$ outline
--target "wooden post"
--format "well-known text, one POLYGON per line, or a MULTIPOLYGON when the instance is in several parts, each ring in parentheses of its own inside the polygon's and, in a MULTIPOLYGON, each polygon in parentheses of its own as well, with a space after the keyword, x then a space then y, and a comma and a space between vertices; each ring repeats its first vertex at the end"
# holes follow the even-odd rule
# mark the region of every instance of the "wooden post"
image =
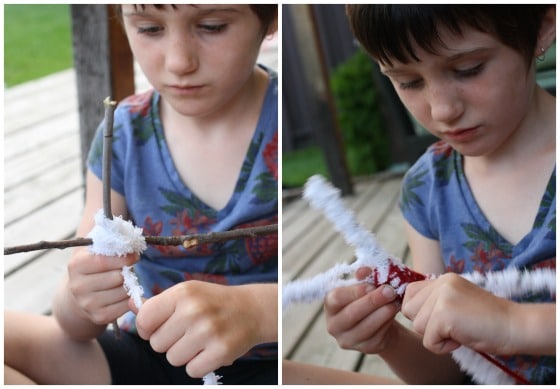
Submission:
POLYGON ((98 4, 72 4, 71 10, 74 68, 76 72, 82 159, 83 172, 85 177, 87 155, 95 132, 102 120, 104 115, 103 99, 109 95, 117 102, 129 95, 134 93, 134 76, 133 61, 124 32, 117 17, 114 12, 112 5, 98 4))
POLYGON ((327 67, 325 55, 318 28, 315 12, 312 5, 308 5, 309 16, 316 46, 321 75, 325 88, 325 95, 331 119, 330 121, 331 125, 327 126, 330 131, 324 134, 320 131, 317 131, 317 137, 322 146, 326 161, 328 171, 329 171, 333 185, 340 189, 342 195, 353 195, 353 189, 351 175, 347 164, 341 132, 338 122, 336 108, 329 81, 329 71, 327 67))

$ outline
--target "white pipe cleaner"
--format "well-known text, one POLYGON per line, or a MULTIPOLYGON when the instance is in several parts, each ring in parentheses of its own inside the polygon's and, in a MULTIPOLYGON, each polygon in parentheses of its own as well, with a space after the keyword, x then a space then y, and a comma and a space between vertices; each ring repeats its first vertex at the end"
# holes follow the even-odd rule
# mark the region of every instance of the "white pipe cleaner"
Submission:
MULTIPOLYGON (((325 272, 306 280, 297 280, 290 282, 283 287, 283 309, 294 303, 307 303, 323 299, 328 292, 337 287, 367 282, 376 286, 389 284, 395 288, 398 294, 402 297, 408 283, 428 278, 415 272, 387 253, 377 242, 374 235, 356 221, 352 212, 346 209, 340 198, 340 192, 320 176, 312 176, 307 182, 304 189, 304 197, 313 207, 322 211, 337 231, 341 233, 347 243, 355 248, 356 260, 351 264, 338 264, 325 272), (359 281, 350 276, 361 266, 372 267, 373 274, 365 280, 359 281)), ((520 297, 530 292, 538 293, 542 292, 556 294, 556 272, 551 269, 540 269, 532 271, 525 271, 513 268, 509 268, 498 272, 461 274, 461 276, 498 296, 506 298, 520 297)), ((462 346, 452 352, 452 356, 458 363, 461 369, 469 373, 475 381, 481 384, 511 384, 523 379, 502 365, 491 356, 462 346)))
MULTIPOLYGON (((90 247, 90 251, 96 254, 108 256, 124 256, 131 253, 142 253, 147 247, 141 228, 136 227, 129 221, 125 220, 120 216, 109 219, 105 216, 103 210, 99 210, 94 217, 95 225, 88 237, 92 239, 93 243, 90 247)), ((139 309, 142 303, 141 298, 143 294, 143 289, 134 273, 132 271, 132 266, 123 266, 121 273, 124 279, 124 287, 128 295, 133 298, 134 304, 139 309)))
POLYGON ((332 224, 336 231, 342 234, 347 244, 355 248, 356 260, 351 264, 337 264, 329 270, 306 280, 294 280, 283 287, 282 295, 283 299, 283 308, 287 308, 290 304, 301 302, 310 302, 323 299, 330 290, 342 286, 368 282, 378 285, 387 283, 394 287, 397 293, 402 296, 408 283, 417 280, 425 279, 425 276, 416 273, 386 252, 378 243, 374 235, 356 220, 354 214, 346 208, 340 197, 340 190, 334 187, 321 176, 316 175, 309 178, 305 185, 303 196, 310 204, 314 208, 323 212, 325 216, 332 224), (362 281, 356 280, 353 276, 355 271, 364 265, 373 269, 373 275, 362 281))
MULTIPOLYGON (((136 227, 129 221, 124 220, 121 216, 110 219, 105 217, 103 210, 99 210, 94 217, 95 225, 88 237, 92 239, 93 243, 90 247, 90 251, 96 254, 108 256, 122 256, 132 253, 142 253, 147 247, 141 228, 136 227)), ((124 279, 123 286, 127 293, 132 299, 137 309, 141 309, 142 303, 143 289, 133 271, 133 266, 128 266, 124 265, 121 272, 124 279)), ((204 385, 219 385, 221 376, 217 375, 212 371, 203 377, 203 381, 204 385)))

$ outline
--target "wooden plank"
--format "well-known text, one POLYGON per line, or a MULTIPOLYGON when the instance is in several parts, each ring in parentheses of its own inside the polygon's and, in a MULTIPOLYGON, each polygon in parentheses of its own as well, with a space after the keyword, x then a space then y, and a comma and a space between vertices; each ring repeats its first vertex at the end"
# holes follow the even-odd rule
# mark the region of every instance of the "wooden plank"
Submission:
POLYGON ((34 212, 52 202, 57 201, 66 194, 72 191, 79 190, 83 185, 83 181, 81 177, 81 161, 77 156, 67 162, 59 164, 56 168, 50 169, 27 180, 21 185, 16 186, 11 190, 6 190, 4 194, 4 227, 8 226, 19 219, 29 216, 33 216, 34 212))
MULTIPOLYGON (((284 226, 282 229, 282 251, 291 246, 293 241, 305 234, 306 231, 319 221, 321 217, 320 212, 310 209, 304 210, 302 211, 305 212, 306 217, 300 217, 297 222, 289 228, 284 229, 284 226)), ((300 201, 304 200, 297 200, 300 201)))
POLYGON ((78 128, 78 115, 77 111, 71 112, 42 121, 33 126, 25 128, 20 131, 7 133, 4 138, 4 160, 8 160, 30 152, 30 150, 36 150, 39 152, 43 146, 59 139, 79 133, 78 128))
POLYGON ((4 181, 5 189, 10 189, 16 186, 21 185, 31 178, 41 174, 45 174, 48 170, 55 169, 60 163, 66 163, 70 160, 76 158, 80 158, 80 151, 77 146, 79 138, 79 134, 73 134, 58 140, 56 142, 47 144, 39 151, 31 151, 16 158, 11 159, 5 162, 4 181))
MULTIPOLYGON (((43 240, 59 240, 73 236, 77 227, 82 213, 84 196, 84 192, 81 188, 66 195, 58 201, 38 210, 34 213, 33 217, 29 217, 14 223, 4 230, 4 245, 7 247, 37 242, 43 240)), ((28 252, 6 256, 4 260, 4 274, 10 273, 23 264, 38 256, 38 252, 28 252)))
POLYGON ((5 130, 7 134, 19 131, 28 127, 39 124, 51 118, 64 115, 73 112, 77 109, 76 92, 75 82, 68 82, 68 79, 72 80, 72 74, 62 73, 47 79, 47 85, 53 85, 43 90, 38 88, 34 89, 34 86, 41 85, 46 81, 42 80, 32 82, 29 86, 11 88, 6 91, 5 101, 4 122, 5 130), (26 90, 29 90, 29 94, 25 97, 26 90))
MULTIPOLYGON (((307 262, 313 259, 318 251, 328 243, 337 233, 331 223, 321 214, 319 219, 309 228, 304 230, 302 236, 292 244, 287 247, 285 242, 282 243, 283 251, 283 275, 284 279, 293 279, 307 266, 307 262)), ((377 184, 374 182, 364 187, 356 187, 357 192, 361 192, 359 196, 349 196, 344 198, 343 201, 347 207, 355 212, 364 206, 369 197, 374 195, 379 188, 377 184)), ((320 212, 308 207, 305 217, 307 220, 309 212, 316 213, 320 212)))
POLYGON ((288 204, 283 204, 282 209, 282 225, 283 229, 289 227, 293 221, 297 221, 299 214, 305 210, 308 206, 306 202, 298 198, 287 203, 288 204))
MULTIPOLYGON (((44 253, 38 259, 26 266, 24 271, 20 271, 13 274, 6 278, 4 282, 4 308, 8 309, 41 314, 49 313, 51 309, 53 299, 56 292, 56 288, 66 271, 66 266, 70 258, 72 252, 71 248, 66 250, 50 250, 44 253)), ((7 257, 4 262, 8 262, 7 257)))
POLYGON ((325 316, 321 314, 314 323, 305 339, 322 339, 320 343, 314 342, 304 342, 297 350, 290 359, 296 361, 308 363, 315 365, 333 367, 338 369, 355 371, 359 362, 362 354, 353 350, 341 350, 335 339, 327 333, 325 316))

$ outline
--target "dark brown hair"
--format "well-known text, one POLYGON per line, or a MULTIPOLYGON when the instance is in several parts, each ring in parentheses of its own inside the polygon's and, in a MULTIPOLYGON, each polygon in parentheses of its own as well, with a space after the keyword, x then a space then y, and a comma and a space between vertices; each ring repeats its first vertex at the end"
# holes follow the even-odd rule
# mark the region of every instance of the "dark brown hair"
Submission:
MULTIPOLYGON (((249 6, 259 19, 261 23, 263 34, 263 38, 265 37, 269 29, 276 20, 277 18, 277 4, 249 4, 249 6)), ((162 10, 169 6, 174 9, 178 7, 174 4, 169 5, 163 4, 148 4, 159 10, 162 10)), ((122 21, 122 8, 120 4, 114 5, 115 11, 118 16, 122 21)), ((147 4, 134 4, 134 7, 139 7, 142 9, 146 9, 147 4)))
POLYGON ((346 12, 352 31, 367 52, 378 62, 391 65, 391 58, 406 63, 419 60, 413 49, 415 43, 426 52, 435 53, 443 44, 440 34, 443 28, 459 35, 466 26, 492 35, 505 45, 519 52, 527 61, 529 65, 533 59, 539 32, 543 19, 550 5, 377 5, 358 4, 346 6, 346 12))

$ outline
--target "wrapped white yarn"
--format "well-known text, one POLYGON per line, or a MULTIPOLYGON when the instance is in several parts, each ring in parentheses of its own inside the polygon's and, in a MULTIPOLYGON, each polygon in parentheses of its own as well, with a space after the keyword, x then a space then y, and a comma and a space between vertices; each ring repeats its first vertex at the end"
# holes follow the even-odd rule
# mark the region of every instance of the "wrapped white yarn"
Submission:
POLYGON ((209 373, 203 377, 203 384, 206 385, 219 385, 223 384, 218 380, 222 378, 222 376, 218 375, 217 375, 213 372, 211 372, 209 373))
POLYGON ((87 236, 92 239, 93 243, 90 247, 91 251, 96 254, 108 256, 122 256, 132 253, 140 253, 148 247, 142 234, 142 229, 134 226, 132 222, 124 220, 121 216, 115 216, 112 220, 105 217, 103 210, 99 210, 94 217, 95 225, 87 236))

